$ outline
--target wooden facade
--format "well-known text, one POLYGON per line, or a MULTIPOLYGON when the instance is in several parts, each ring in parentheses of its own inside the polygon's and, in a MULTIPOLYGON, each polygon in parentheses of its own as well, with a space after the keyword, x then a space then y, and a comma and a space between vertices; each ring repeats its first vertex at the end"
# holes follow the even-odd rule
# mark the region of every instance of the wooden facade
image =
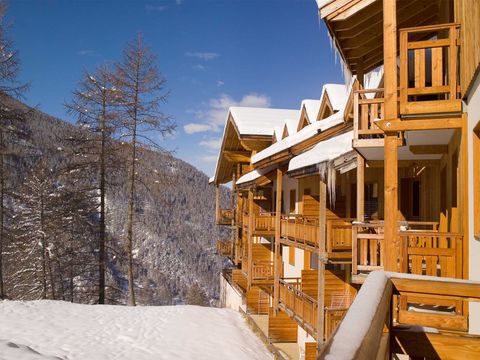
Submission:
MULTIPOLYGON (((217 222, 233 228, 231 241, 219 242, 218 253, 230 256, 246 290, 250 310, 268 315, 272 343, 305 340, 300 346, 306 358, 324 357, 331 351, 334 338, 342 335, 342 319, 355 309, 356 296, 369 280, 388 270, 386 280, 372 311, 372 324, 365 332, 365 342, 350 358, 390 358, 394 354, 406 354, 413 358, 437 354, 439 358, 453 356, 449 347, 468 347, 460 351, 465 358, 473 358, 480 345, 479 338, 468 334, 471 323, 468 302, 480 299, 474 291, 479 286, 469 282, 469 238, 480 237, 480 124, 470 134, 467 130, 468 113, 464 102, 479 75, 480 51, 480 14, 480 4, 474 0, 453 1, 387 0, 335 0, 326 3, 319 10, 345 66, 355 77, 348 89, 342 112, 343 122, 283 148, 278 145, 293 135, 283 125, 281 138, 272 138, 271 145, 262 143, 248 154, 248 164, 229 157, 231 176, 215 180, 217 185, 232 179, 235 197, 231 211, 217 208, 217 222), (299 155, 310 151, 318 144, 348 132, 352 132, 353 161, 347 154, 289 171, 289 164, 299 155), (383 65, 383 74, 374 88, 367 88, 367 79, 373 69, 383 65), (473 194, 469 194, 468 144, 471 140, 473 148, 473 194), (437 330, 415 339, 412 326, 426 326, 437 330), (273 144, 280 149, 254 161, 254 156, 273 144), (467 209, 470 197, 473 202, 473 214, 467 209), (259 296, 256 308, 252 306, 255 294, 259 296), (469 221, 473 222, 473 234, 469 234, 469 221), (234 183, 246 175, 249 181, 234 183)), ((335 115, 332 96, 321 98, 313 123, 302 104, 297 132, 335 115)))

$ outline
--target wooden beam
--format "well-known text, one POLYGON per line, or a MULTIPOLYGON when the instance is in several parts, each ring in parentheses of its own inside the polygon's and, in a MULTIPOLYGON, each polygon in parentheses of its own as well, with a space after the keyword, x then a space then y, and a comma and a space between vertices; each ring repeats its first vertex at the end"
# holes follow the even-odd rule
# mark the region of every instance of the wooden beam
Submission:
MULTIPOLYGON (((473 214, 469 214, 469 196, 470 196, 468 188, 468 136, 468 122, 467 113, 464 113, 462 117, 462 130, 460 148, 461 180, 460 178, 460 196, 462 207, 462 228, 461 230, 465 239, 469 239, 469 220, 471 215, 473 219, 473 214)), ((463 267, 462 271, 464 280, 469 278, 469 241, 463 241, 463 267)), ((479 180, 473 179, 474 183, 479 180)))
POLYGON ((228 150, 224 150, 223 153, 225 157, 228 160, 235 163, 249 163, 250 161, 250 156, 251 152, 249 151, 240 151, 228 150))
POLYGON ((480 352, 480 338, 477 336, 472 336, 449 333, 435 333, 412 331, 407 329, 400 330, 394 329, 392 333, 392 353, 405 354, 412 358, 445 359, 461 359, 470 360, 477 359, 480 352))
POLYGON ((281 169, 277 167, 276 178, 276 197, 275 212, 275 233, 274 256, 274 297, 273 306, 274 314, 277 315, 279 304, 279 294, 280 276, 282 261, 281 250, 280 245, 281 247, 280 239, 281 241, 281 217, 282 191, 283 173, 281 169))
POLYGON ((324 315, 325 287, 325 273, 326 251, 326 202, 327 200, 326 183, 320 178, 319 197, 319 236, 318 259, 318 278, 317 303, 318 304, 317 311, 317 348, 319 353, 324 343, 324 315))
POLYGON ((399 131, 431 130, 449 129, 462 128, 462 121, 461 117, 448 117, 444 118, 438 117, 440 118, 432 118, 416 120, 402 120, 398 119, 390 120, 380 120, 375 123, 381 130, 390 132, 399 131))
MULTIPOLYGON (((399 160, 398 163, 398 167, 400 168, 411 167, 409 168, 418 167, 439 167, 440 165, 440 160, 399 160)), ((383 168, 384 166, 384 161, 382 160, 368 160, 367 163, 368 167, 373 168, 383 168)))
POLYGON ((437 154, 447 154, 448 152, 448 145, 409 145, 409 150, 414 154, 418 155, 437 154))
POLYGON ((235 237, 236 239, 235 233, 237 232, 236 219, 236 210, 237 212, 235 201, 236 201, 237 193, 236 179, 237 173, 236 168, 234 174, 233 172, 232 181, 231 203, 231 207, 233 212, 233 216, 231 220, 231 244, 232 242, 231 251, 231 256, 230 258, 233 262, 235 258, 235 237))

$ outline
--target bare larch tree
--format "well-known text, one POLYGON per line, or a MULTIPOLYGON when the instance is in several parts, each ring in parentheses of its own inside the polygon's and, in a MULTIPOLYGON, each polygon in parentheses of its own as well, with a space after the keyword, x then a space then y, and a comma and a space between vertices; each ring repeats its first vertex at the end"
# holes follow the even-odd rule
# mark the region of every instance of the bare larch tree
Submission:
POLYGON ((136 184, 138 180, 138 152, 140 146, 158 147, 152 136, 165 136, 174 131, 175 127, 171 119, 161 111, 161 105, 167 100, 168 92, 165 87, 167 82, 156 65, 156 57, 143 41, 143 37, 139 34, 135 40, 127 45, 123 52, 123 60, 116 65, 116 83, 121 91, 122 97, 121 115, 123 132, 122 137, 128 144, 129 159, 128 164, 128 204, 126 245, 128 257, 128 304, 135 306, 133 246, 134 234, 136 184))
POLYGON ((85 72, 77 88, 73 93, 72 101, 66 105, 68 113, 75 116, 79 125, 86 132, 79 132, 80 138, 74 140, 76 148, 80 148, 80 152, 87 155, 85 161, 92 171, 96 173, 99 193, 99 224, 98 247, 98 304, 105 304, 105 271, 107 258, 106 245, 107 240, 106 223, 106 194, 109 174, 118 163, 115 150, 117 146, 112 138, 118 129, 118 118, 119 92, 113 84, 113 77, 111 69, 105 65, 99 67, 95 73, 85 72))

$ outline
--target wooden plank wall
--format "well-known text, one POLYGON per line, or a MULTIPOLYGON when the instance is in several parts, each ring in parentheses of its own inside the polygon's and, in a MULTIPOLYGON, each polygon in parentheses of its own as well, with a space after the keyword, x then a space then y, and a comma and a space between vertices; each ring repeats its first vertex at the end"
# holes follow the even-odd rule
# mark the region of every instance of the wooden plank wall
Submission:
POLYGON ((291 319, 285 312, 279 311, 275 317, 273 312, 273 308, 269 308, 268 334, 271 343, 297 342, 298 332, 298 326, 295 320, 291 319))
POLYGON ((306 342, 305 345, 305 352, 304 359, 307 360, 316 360, 317 358, 317 343, 315 342, 306 342))
MULTIPOLYGON (((349 294, 353 297, 355 293, 355 288, 353 288, 351 284, 347 282, 346 273, 344 270, 325 270, 325 298, 324 303, 326 307, 334 306, 334 295, 349 294)), ((302 270, 302 291, 311 297, 316 298, 318 286, 318 275, 317 270, 302 270)))
POLYGON ((477 0, 454 0, 455 12, 455 22, 460 23, 461 25, 460 37, 461 41, 460 58, 460 83, 463 96, 467 88, 470 84, 477 68, 480 63, 480 46, 479 42, 480 36, 480 2, 477 0))
POLYGON ((270 307, 268 294, 267 294, 257 286, 252 286, 250 290, 246 292, 246 297, 247 311, 251 313, 260 314, 268 314, 269 309, 270 307))
POLYGON ((256 261, 271 261, 273 260, 272 255, 273 257, 273 253, 269 244, 253 244, 252 246, 253 260, 256 261))

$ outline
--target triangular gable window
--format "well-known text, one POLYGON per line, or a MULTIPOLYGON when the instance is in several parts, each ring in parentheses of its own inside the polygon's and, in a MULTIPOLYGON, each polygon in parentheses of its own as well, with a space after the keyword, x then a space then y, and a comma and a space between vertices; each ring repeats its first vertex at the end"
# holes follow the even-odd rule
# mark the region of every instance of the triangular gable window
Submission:
POLYGON ((329 98, 328 93, 325 93, 321 103, 320 110, 319 115, 320 113, 319 120, 321 120, 327 118, 333 114, 335 112, 334 111, 329 98))
POLYGON ((300 120, 297 128, 297 132, 299 131, 308 125, 309 125, 308 117, 307 116, 305 110, 305 108, 303 108, 301 114, 300 120))

